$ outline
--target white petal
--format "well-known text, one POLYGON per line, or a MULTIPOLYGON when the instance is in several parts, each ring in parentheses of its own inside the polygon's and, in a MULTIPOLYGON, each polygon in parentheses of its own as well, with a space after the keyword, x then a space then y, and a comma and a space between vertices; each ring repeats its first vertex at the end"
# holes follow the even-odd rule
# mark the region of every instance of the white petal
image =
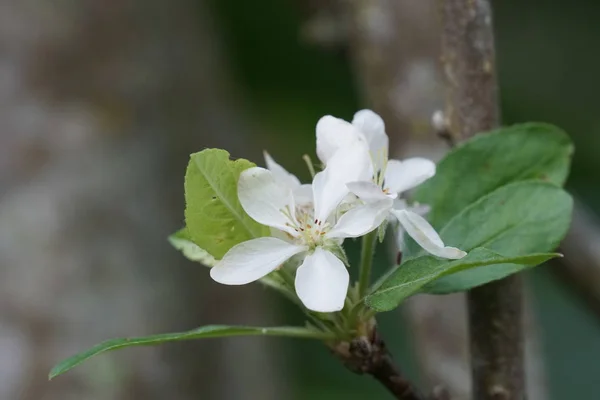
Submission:
POLYGON ((385 185, 391 192, 400 193, 415 187, 435 175, 436 167, 434 162, 424 158, 411 158, 403 161, 393 160, 389 160, 385 175, 385 185))
POLYGON ((362 200, 366 202, 378 201, 379 200, 387 199, 388 197, 382 190, 378 185, 371 181, 361 181, 359 182, 349 182, 347 186, 351 193, 355 194, 357 196, 362 200))
POLYGON ((238 195, 241 205, 251 218, 264 225, 280 229, 295 235, 296 233, 291 227, 286 225, 292 221, 281 211, 284 210, 293 217, 295 213, 295 208, 293 196, 291 188, 278 182, 271 171, 259 167, 255 167, 246 170, 241 173, 238 185, 238 195))
POLYGON ((313 199, 313 192, 311 184, 302 184, 293 190, 293 194, 296 206, 300 207, 304 207, 312 205, 313 199))
POLYGON ((428 252, 438 257, 450 259, 459 259, 464 257, 467 253, 457 248, 445 246, 440 237, 431 225, 422 217, 415 213, 405 210, 392 210, 392 212, 398 219, 408 234, 424 249, 428 252))
POLYGON ((298 188, 301 184, 298 178, 294 175, 288 172, 287 170, 277 163, 274 160, 265 150, 264 152, 264 156, 267 169, 271 171, 276 181, 288 185, 292 189, 298 188))
POLYGON ((388 197, 382 200, 355 207, 343 215, 332 229, 325 235, 329 238, 337 237, 342 238, 359 237, 377 228, 385 220, 391 209, 394 201, 388 197))
POLYGON ((341 119, 329 115, 321 118, 318 122, 316 128, 316 135, 317 141, 316 150, 319 158, 323 164, 327 164, 331 158, 339 149, 349 145, 352 145, 358 142, 363 143, 368 146, 364 135, 351 124, 341 119))
POLYGON ((315 218, 322 221, 326 221, 329 216, 349 192, 347 185, 348 182, 367 180, 372 176, 372 166, 369 155, 368 150, 364 144, 357 143, 343 148, 336 152, 334 156, 329 160, 327 167, 316 175, 313 181, 313 190, 315 214, 315 218))
POLYGON ((295 281, 296 292, 303 303, 308 309, 319 312, 334 312, 343 309, 348 288, 349 280, 349 275, 347 270, 342 261, 330 252, 317 247, 314 253, 307 256, 301 266, 297 269, 295 281))
POLYGON ((385 131, 385 126, 384 122, 380 116, 371 110, 365 109, 355 113, 352 124, 364 134, 369 144, 370 149, 376 161, 381 156, 388 157, 388 137, 385 131))
POLYGON ((299 246, 290 244, 278 239, 270 237, 263 237, 240 243, 230 249, 225 255, 210 271, 211 278, 220 283, 228 285, 243 285, 257 280, 270 273, 294 255, 306 250, 306 246, 299 246))

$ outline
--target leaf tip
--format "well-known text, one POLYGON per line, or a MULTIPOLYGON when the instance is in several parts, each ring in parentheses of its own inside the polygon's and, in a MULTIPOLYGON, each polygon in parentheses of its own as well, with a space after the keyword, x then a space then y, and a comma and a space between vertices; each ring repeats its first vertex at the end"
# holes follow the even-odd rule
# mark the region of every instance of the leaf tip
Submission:
POLYGON ((50 371, 48 375, 48 381, 50 381, 52 380, 59 375, 62 374, 63 371, 62 371, 55 366, 50 371))

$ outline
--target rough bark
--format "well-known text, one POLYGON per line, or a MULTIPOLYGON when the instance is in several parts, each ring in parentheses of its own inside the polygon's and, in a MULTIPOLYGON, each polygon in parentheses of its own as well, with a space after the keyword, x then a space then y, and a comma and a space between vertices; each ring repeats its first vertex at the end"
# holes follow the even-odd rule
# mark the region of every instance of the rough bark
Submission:
POLYGON ((205 269, 188 263, 167 244, 166 236, 182 225, 183 176, 188 154, 204 146, 239 144, 232 152, 241 154, 246 129, 239 113, 209 17, 201 2, 92 1, 58 2, 0 0, 0 189, 0 354, 0 398, 21 400, 56 399, 194 399, 199 397, 217 399, 242 398, 249 392, 257 398, 280 398, 273 389, 276 379, 263 340, 216 342, 131 350, 102 356, 49 383, 46 376, 52 364, 101 340, 116 336, 138 335, 186 329, 227 318, 227 322, 246 322, 259 316, 260 288, 231 292, 210 283, 205 269), (259 377, 248 373, 250 364, 268 368, 259 377))
MULTIPOLYGON (((479 132, 497 127, 499 123, 499 114, 491 4, 488 0, 440 0, 442 12, 442 63, 447 81, 445 117, 448 123, 450 133, 458 140, 464 140, 479 132)), ((494 399, 521 400, 525 398, 523 315, 521 277, 515 275, 471 290, 467 295, 473 392, 474 398, 478 400, 494 399)))
POLYGON ((491 5, 488 0, 439 0, 442 11, 442 64, 446 80, 446 111, 445 116, 448 122, 450 132, 458 140, 467 139, 477 133, 499 126, 498 86, 496 79, 496 70, 491 5))

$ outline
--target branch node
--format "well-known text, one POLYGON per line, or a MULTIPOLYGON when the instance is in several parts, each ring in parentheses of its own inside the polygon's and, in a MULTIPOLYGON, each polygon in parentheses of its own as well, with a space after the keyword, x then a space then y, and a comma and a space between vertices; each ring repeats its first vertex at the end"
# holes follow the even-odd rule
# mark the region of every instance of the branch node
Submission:
POLYGON ((358 374, 368 374, 372 376, 382 384, 399 400, 425 400, 407 379, 401 375, 400 371, 396 368, 383 340, 378 334, 374 326, 369 336, 360 336, 351 340, 337 343, 331 348, 333 352, 344 364, 351 371, 358 374))
POLYGON ((450 121, 446 117, 443 111, 437 110, 432 114, 431 123, 434 130, 438 137, 442 139, 447 143, 450 148, 455 147, 456 143, 454 136, 451 131, 450 126, 450 121))

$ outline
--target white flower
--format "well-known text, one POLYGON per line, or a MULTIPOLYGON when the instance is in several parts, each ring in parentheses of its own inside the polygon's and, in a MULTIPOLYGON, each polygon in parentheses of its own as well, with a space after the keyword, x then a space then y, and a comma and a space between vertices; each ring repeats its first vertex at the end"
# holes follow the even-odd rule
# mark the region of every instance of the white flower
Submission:
POLYGON ((312 206, 312 188, 310 184, 301 184, 300 180, 296 176, 289 172, 279 164, 264 150, 264 156, 267 169, 272 172, 274 179, 280 184, 288 186, 293 192, 294 198, 297 206, 312 206))
POLYGON ((295 284, 298 297, 308 309, 321 312, 335 312, 343 308, 349 282, 349 276, 344 263, 328 250, 345 238, 361 236, 379 226, 388 212, 387 203, 374 202, 366 206, 352 209, 337 219, 336 208, 349 191, 345 183, 351 181, 368 179, 372 173, 368 152, 365 146, 358 143, 344 149, 329 160, 327 167, 315 176, 312 184, 314 208, 298 207, 289 184, 282 184, 274 172, 257 167, 246 170, 241 174, 238 186, 238 195, 243 209, 257 222, 288 233, 288 241, 272 237, 257 238, 234 246, 211 270, 211 277, 218 282, 230 285, 246 284, 261 278, 279 267, 292 256, 302 253, 305 257, 296 272, 295 284))
POLYGON ((330 116, 322 117, 317 124, 317 153, 321 161, 325 164, 339 150, 354 143, 364 143, 369 146, 373 166, 374 176, 366 182, 351 184, 351 191, 364 199, 380 199, 386 196, 394 199, 401 193, 413 188, 435 175, 435 163, 425 158, 411 158, 403 161, 395 160, 388 160, 388 139, 383 121, 380 116, 370 110, 360 110, 354 116, 352 123, 330 116))
MULTIPOLYGON (((405 210, 415 213, 420 216, 424 217, 430 210, 429 206, 418 203, 414 203, 409 205, 406 200, 397 197, 394 201, 393 210, 398 210, 396 211, 405 210)), ((388 222, 394 226, 397 249, 400 251, 404 251, 405 246, 404 235, 405 231, 398 219, 394 214, 390 212, 388 216, 388 222)))
POLYGON ((440 257, 454 259, 463 257, 467 254, 458 249, 445 247, 439 236, 427 221, 408 207, 405 202, 398 202, 398 196, 402 193, 417 186, 435 175, 436 165, 431 161, 424 158, 410 158, 403 161, 395 160, 388 160, 388 138, 385 132, 385 125, 380 116, 370 110, 361 110, 356 113, 351 124, 343 120, 330 116, 323 117, 317 124, 317 154, 326 165, 336 152, 353 143, 364 143, 369 146, 374 174, 370 180, 349 182, 348 186, 351 192, 357 196, 367 204, 374 202, 380 202, 386 199, 391 199, 395 204, 389 203, 389 211, 396 217, 402 226, 411 237, 428 252, 440 257))
POLYGON ((438 257, 450 259, 460 259, 467 255, 467 253, 455 247, 445 246, 439 235, 429 223, 422 217, 414 212, 406 210, 392 210, 392 212, 398 219, 408 234, 424 249, 428 252, 438 257))

